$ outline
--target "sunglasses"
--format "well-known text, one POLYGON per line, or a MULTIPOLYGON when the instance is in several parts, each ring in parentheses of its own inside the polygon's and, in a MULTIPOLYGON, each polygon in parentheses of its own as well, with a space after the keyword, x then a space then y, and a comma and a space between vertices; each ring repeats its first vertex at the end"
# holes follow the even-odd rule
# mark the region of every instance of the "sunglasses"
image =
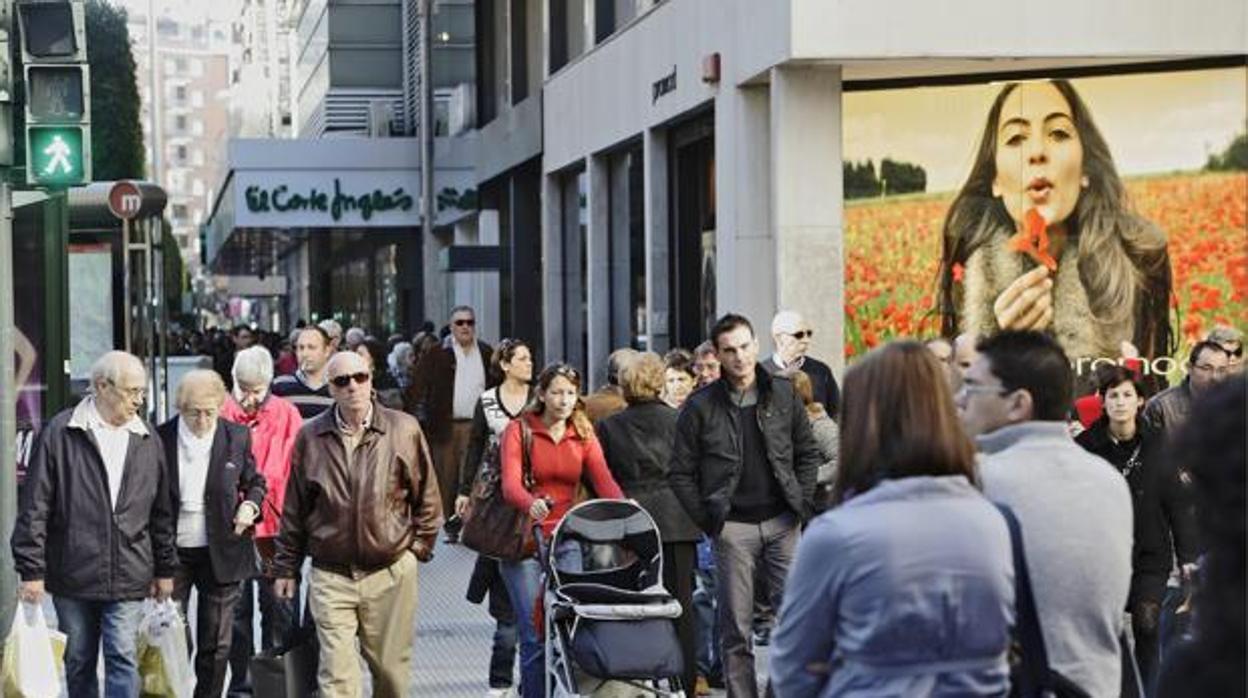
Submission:
POLYGON ((454 326, 475 326, 475 319, 458 319, 453 321, 454 326))
POLYGON ((796 332, 790 333, 791 336, 798 340, 803 340, 809 338, 813 338, 814 333, 813 330, 803 330, 796 332))
POLYGON ((578 370, 572 366, 567 364, 559 364, 549 369, 554 375, 566 377, 570 379, 574 382, 579 383, 580 379, 580 375, 578 370))
POLYGON ((366 384, 371 378, 371 374, 367 372, 358 372, 351 374, 346 374, 330 378, 330 383, 339 388, 346 388, 353 380, 358 384, 366 384))

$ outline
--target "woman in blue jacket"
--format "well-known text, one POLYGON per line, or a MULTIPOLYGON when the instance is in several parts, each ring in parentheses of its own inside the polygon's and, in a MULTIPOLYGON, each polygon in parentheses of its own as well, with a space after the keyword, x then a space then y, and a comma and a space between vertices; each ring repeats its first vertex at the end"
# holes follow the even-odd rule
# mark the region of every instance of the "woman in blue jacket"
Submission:
POLYGON ((904 342, 887 345, 867 355, 847 373, 843 391, 841 457, 832 492, 833 508, 813 521, 800 542, 771 651, 771 679, 780 698, 850 696, 1003 696, 1010 688, 1006 651, 1014 615, 1013 570, 1008 529, 1000 512, 980 494, 975 484, 973 445, 961 428, 946 379, 935 359, 920 343, 904 342))

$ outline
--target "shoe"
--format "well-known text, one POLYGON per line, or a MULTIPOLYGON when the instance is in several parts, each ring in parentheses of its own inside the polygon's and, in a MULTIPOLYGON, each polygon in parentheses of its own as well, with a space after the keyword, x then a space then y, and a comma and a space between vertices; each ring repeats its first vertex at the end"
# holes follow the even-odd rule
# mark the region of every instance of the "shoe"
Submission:
POLYGON ((500 687, 498 688, 490 688, 486 694, 486 698, 512 698, 514 695, 511 687, 500 687))
POLYGON ((753 635, 753 645, 760 647, 765 647, 769 645, 771 632, 770 628, 763 627, 755 631, 753 635))
POLYGON ((696 696, 709 696, 712 690, 706 677, 698 674, 695 685, 694 692, 696 696))

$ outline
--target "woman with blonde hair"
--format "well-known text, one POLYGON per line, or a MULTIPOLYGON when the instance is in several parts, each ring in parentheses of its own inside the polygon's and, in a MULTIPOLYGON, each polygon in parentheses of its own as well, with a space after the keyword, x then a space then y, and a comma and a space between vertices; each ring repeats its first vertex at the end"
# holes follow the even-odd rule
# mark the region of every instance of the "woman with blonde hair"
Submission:
POLYGON ((802 400, 811 424, 813 434, 824 460, 818 471, 814 505, 817 511, 822 511, 827 507, 833 480, 839 456, 839 427, 827 412, 823 404, 814 400, 812 381, 805 372, 798 370, 788 374, 795 390, 802 400))
POLYGON ((899 342, 872 351, 850 369, 844 383, 840 461, 833 487, 833 509, 816 518, 803 535, 787 585, 779 623, 772 636, 771 673, 775 694, 790 697, 890 695, 1003 696, 1009 688, 1008 647, 1014 616, 1013 569, 1010 538, 1004 516, 977 490, 973 445, 960 426, 946 377, 931 353, 918 342, 899 342))
POLYGON ((664 587, 681 603, 682 611, 677 627, 685 662, 684 686, 692 688, 696 681, 696 636, 693 597, 694 568, 696 561, 696 542, 701 532, 677 499, 668 482, 668 468, 676 435, 677 412, 659 398, 665 387, 665 362, 656 354, 647 352, 630 361, 621 371, 620 382, 628 408, 598 423, 597 432, 609 469, 626 495, 635 500, 656 520, 662 542, 664 587))
MULTIPOLYGON (((566 364, 555 364, 544 369, 538 378, 535 399, 503 432, 500 449, 502 494, 509 505, 528 513, 534 523, 540 523, 542 535, 549 538, 562 518, 574 504, 579 484, 585 477, 599 498, 622 498, 623 494, 610 472, 581 397, 581 377, 576 369, 566 364), (531 469, 531 486, 523 474, 526 440, 529 448, 527 456, 531 469)), ((506 584, 519 627, 522 698, 542 698, 545 692, 543 632, 534 623, 534 611, 540 601, 541 587, 541 565, 534 556, 522 560, 500 562, 500 571, 506 584)))

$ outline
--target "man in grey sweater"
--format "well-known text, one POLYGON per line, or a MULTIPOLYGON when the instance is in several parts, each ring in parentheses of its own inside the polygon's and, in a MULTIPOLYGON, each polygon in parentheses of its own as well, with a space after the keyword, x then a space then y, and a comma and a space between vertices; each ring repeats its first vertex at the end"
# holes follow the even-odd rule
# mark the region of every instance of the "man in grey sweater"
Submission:
POLYGON ((1054 339, 1036 331, 1006 331, 982 340, 955 400, 967 432, 977 440, 984 493, 992 501, 1011 507, 1021 524, 1028 567, 1050 667, 1095 696, 1118 696, 1120 688, 1122 660, 1119 645, 1132 570, 1133 516, 1130 494, 1124 478, 1104 460, 1081 449, 1068 434, 1065 421, 1072 399, 1073 378, 1069 361, 1054 339))

